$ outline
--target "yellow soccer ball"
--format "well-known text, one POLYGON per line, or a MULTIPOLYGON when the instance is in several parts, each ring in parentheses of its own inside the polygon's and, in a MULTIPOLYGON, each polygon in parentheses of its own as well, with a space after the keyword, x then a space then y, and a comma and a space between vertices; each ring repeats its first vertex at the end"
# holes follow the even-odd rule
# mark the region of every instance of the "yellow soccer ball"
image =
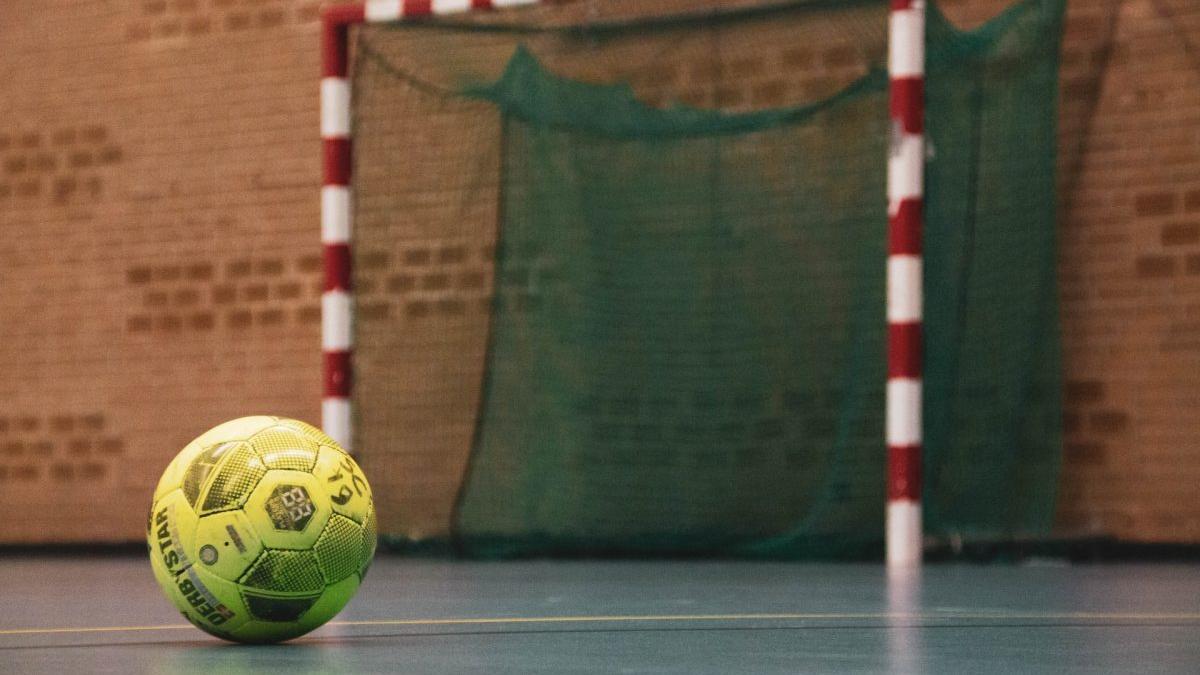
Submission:
POLYGON ((292 419, 257 415, 237 419, 212 428, 187 445, 167 467, 155 491, 148 522, 147 541, 154 575, 168 598, 190 622, 212 635, 237 642, 264 643, 290 639, 311 631, 337 614, 356 592, 373 557, 376 544, 376 524, 371 489, 361 469, 337 443, 314 426, 292 419))

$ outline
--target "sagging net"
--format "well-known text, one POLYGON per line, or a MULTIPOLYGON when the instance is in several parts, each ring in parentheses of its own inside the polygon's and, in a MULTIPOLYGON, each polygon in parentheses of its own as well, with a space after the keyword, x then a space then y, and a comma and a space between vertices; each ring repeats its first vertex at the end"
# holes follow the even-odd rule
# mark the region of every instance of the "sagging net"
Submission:
MULTIPOLYGON (((871 555, 881 550, 884 495, 886 166, 889 138, 886 63, 887 2, 795 3, 717 12, 598 19, 590 2, 457 20, 362 28, 356 35, 354 72, 357 455, 377 486, 381 527, 392 543, 445 542, 473 555, 616 553, 838 557, 871 555)), ((930 534, 988 539, 1045 533, 1053 512, 1060 446, 1059 359, 1054 269, 1055 98, 1063 0, 1024 0, 976 32, 959 33, 932 7, 928 18, 926 283, 925 504, 930 534)))

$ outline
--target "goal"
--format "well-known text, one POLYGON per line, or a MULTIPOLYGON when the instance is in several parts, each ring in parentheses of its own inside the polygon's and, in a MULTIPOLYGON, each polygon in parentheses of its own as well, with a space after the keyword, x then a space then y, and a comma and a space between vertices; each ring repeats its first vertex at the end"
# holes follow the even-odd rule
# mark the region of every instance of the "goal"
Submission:
POLYGON ((958 33, 932 9, 928 38, 923 1, 765 4, 733 9, 616 6, 608 16, 592 2, 424 1, 331 5, 324 10, 322 84, 325 430, 357 454, 379 489, 382 529, 397 545, 446 545, 477 555, 601 552, 831 557, 873 555, 886 537, 888 563, 906 566, 920 561, 924 503, 931 536, 1010 537, 1045 531, 1052 510, 1058 451, 1057 344, 1053 282, 1053 94, 1058 62, 1043 46, 1058 28, 1054 3, 1028 0, 973 34, 958 33), (925 149, 923 102, 931 109, 932 154, 925 149), (923 206, 925 177, 940 190, 923 206), (1011 111, 1024 96, 1050 101, 1011 111), (1019 140, 1029 152, 1007 152, 1019 140))

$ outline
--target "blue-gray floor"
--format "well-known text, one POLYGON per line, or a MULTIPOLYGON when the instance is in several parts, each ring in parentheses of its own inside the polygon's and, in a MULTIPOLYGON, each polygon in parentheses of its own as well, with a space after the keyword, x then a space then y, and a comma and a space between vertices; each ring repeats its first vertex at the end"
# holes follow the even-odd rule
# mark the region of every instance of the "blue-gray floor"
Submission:
POLYGON ((559 562, 469 563, 380 557, 356 599, 332 624, 282 647, 250 647, 225 644, 185 624, 160 595, 146 561, 140 558, 0 557, 0 673, 345 673, 730 673, 867 672, 1028 673, 1033 672, 1200 673, 1200 566, 1120 565, 928 566, 918 580, 889 580, 881 566, 710 562, 559 562))

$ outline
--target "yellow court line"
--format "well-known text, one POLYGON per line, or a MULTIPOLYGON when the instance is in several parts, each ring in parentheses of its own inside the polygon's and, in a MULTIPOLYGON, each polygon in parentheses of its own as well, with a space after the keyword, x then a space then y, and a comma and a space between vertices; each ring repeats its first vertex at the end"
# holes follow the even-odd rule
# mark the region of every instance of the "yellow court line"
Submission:
POLYGON ((70 633, 74 634, 108 632, 160 631, 165 630, 174 630, 194 627, 189 624, 168 624, 153 626, 123 626, 99 627, 42 628, 0 629, 0 635, 54 634, 70 633))
MULTIPOLYGON (((1045 620, 1200 621, 1200 613, 1122 613, 1077 612, 1052 614, 968 613, 943 613, 923 614, 901 613, 773 613, 664 615, 595 615, 573 616, 400 619, 354 620, 335 621, 325 624, 331 626, 427 626, 450 625, 498 625, 577 623, 684 622, 725 622, 803 620, 969 620, 1045 620)), ((189 624, 166 624, 149 626, 72 627, 0 629, 0 635, 69 634, 179 630, 194 628, 189 624)))
POLYGON ((1155 614, 1145 613, 1081 613, 1051 614, 952 613, 934 614, 892 613, 803 613, 660 615, 605 615, 538 617, 504 617, 413 619, 348 620, 332 622, 328 625, 349 626, 531 624, 568 623, 671 622, 731 622, 765 620, 845 620, 862 619, 885 620, 937 620, 956 619, 979 620, 995 619, 1016 620, 1119 620, 1136 621, 1167 620, 1200 621, 1200 613, 1155 614))

